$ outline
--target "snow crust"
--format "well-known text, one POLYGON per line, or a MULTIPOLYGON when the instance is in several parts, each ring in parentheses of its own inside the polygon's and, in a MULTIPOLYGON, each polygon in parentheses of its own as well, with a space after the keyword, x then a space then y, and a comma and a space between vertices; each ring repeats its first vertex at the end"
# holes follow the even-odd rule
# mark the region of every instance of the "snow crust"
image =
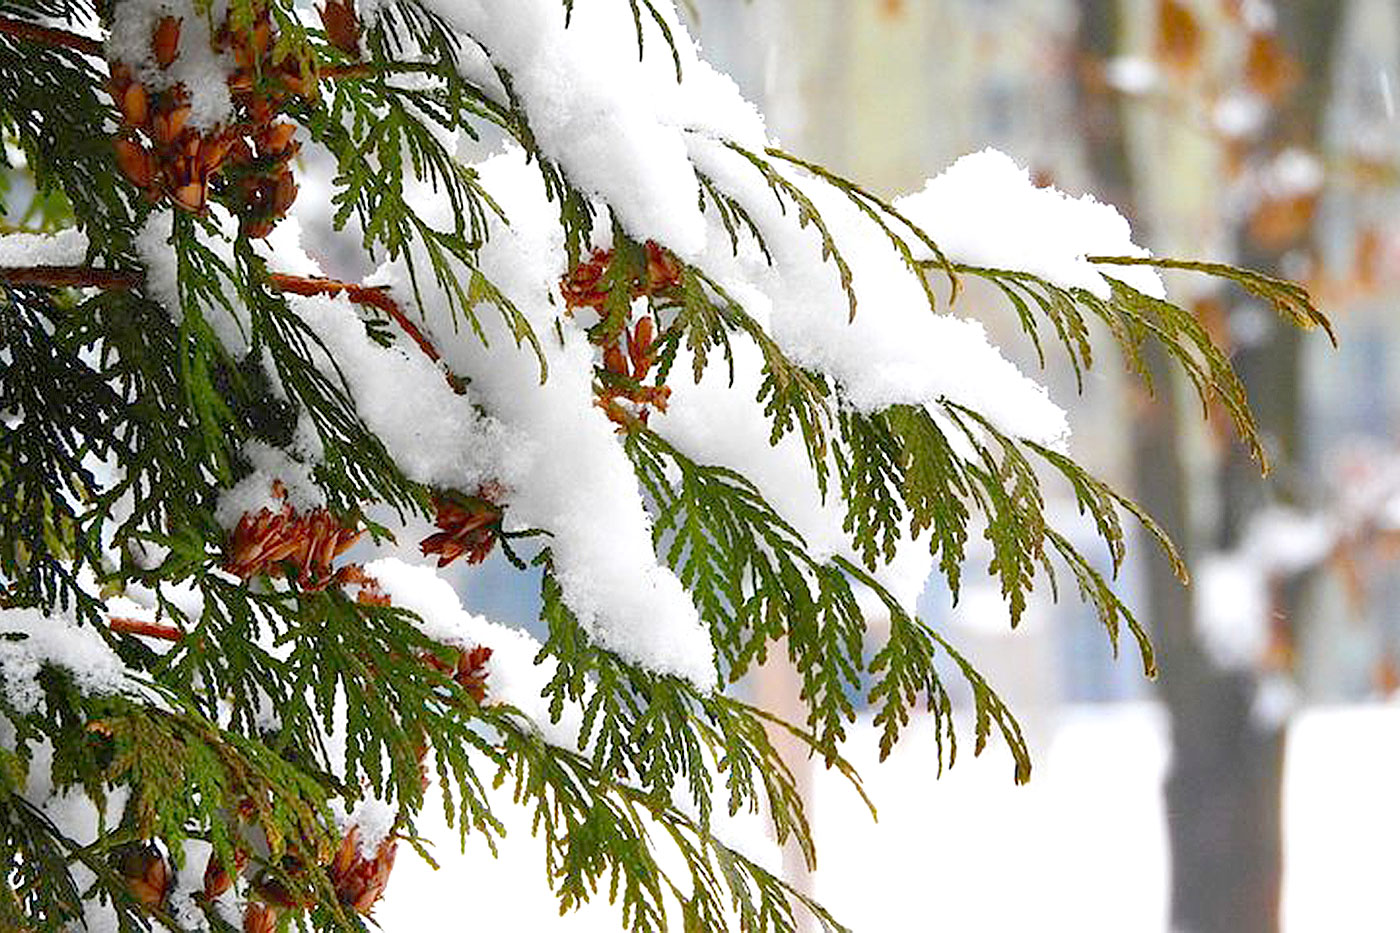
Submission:
POLYGON ((15 233, 0 235, 0 267, 21 267, 77 265, 83 262, 88 246, 88 239, 83 232, 73 227, 53 234, 15 233))
MULTIPOLYGON (((1081 288, 1104 300, 1112 295, 1103 273, 1085 258, 1091 255, 1145 257, 1150 253, 1132 242, 1129 224, 1116 209, 1087 195, 1074 199, 1053 188, 1036 188, 1027 169, 994 148, 962 157, 919 192, 896 201, 896 207, 931 235, 950 259, 974 265, 1030 272, 1067 289, 1081 288)), ((1111 275, 1150 297, 1165 298, 1165 291, 1159 276, 1148 267, 1113 267, 1111 275)))
POLYGON ((43 666, 50 665, 64 669, 70 674, 79 690, 92 694, 118 694, 135 692, 136 684, 128 678, 126 666, 95 630, 62 615, 50 616, 33 609, 0 609, 0 687, 9 703, 21 713, 35 712, 43 695, 37 677, 43 666))

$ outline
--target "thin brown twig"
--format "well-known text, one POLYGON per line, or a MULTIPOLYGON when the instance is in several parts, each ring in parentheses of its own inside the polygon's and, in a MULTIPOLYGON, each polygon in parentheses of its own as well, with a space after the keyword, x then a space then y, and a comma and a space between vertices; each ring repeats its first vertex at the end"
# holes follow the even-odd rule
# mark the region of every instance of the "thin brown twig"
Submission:
MULTIPOLYGON (((387 314, 433 363, 441 362, 441 354, 421 330, 400 307, 384 288, 353 284, 327 278, 307 277, 275 273, 269 276, 270 283, 281 291, 304 296, 345 294, 354 303, 368 305, 387 314)), ((103 269, 83 266, 34 266, 30 267, 0 267, 0 283, 46 287, 93 287, 114 290, 127 290, 140 286, 145 278, 140 271, 103 269)), ((449 373, 446 378, 455 391, 462 391, 461 379, 449 373)))
POLYGON ((184 633, 176 628, 129 617, 114 617, 109 618, 109 624, 112 631, 121 634, 141 635, 171 641, 178 641, 182 638, 184 633))
POLYGON ((128 290, 141 284, 144 275, 136 271, 96 268, 81 266, 49 266, 41 265, 25 267, 0 267, 0 282, 12 285, 28 285, 44 287, 94 287, 111 290, 128 290))
POLYGON ((103 46, 100 41, 65 30, 2 17, 0 17, 0 34, 6 34, 45 45, 69 48, 88 55, 99 56, 103 55, 103 46))
POLYGON ((273 273, 270 277, 271 283, 283 291, 304 296, 345 294, 355 303, 369 305, 389 315, 411 339, 415 341, 425 355, 434 362, 440 361, 441 356, 435 347, 383 288, 359 285, 326 278, 304 277, 273 273))
POLYGON ((376 71, 371 64, 366 62, 354 62, 344 64, 321 66, 316 73, 318 78, 325 80, 335 80, 371 77, 376 71))

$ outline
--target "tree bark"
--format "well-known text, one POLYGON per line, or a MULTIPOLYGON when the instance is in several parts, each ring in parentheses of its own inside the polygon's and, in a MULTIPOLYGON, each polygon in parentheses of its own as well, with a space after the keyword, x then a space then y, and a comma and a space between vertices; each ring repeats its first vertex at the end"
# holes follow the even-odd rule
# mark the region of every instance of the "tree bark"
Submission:
MULTIPOLYGON (((1279 928, 1282 868, 1282 777, 1285 732, 1282 723, 1265 721, 1255 714, 1258 679, 1253 672, 1220 670, 1205 653, 1193 633, 1191 597, 1174 579, 1165 561, 1157 559, 1147 565, 1145 614, 1159 651, 1160 689, 1171 727, 1172 757, 1165 791, 1172 870, 1170 909, 1173 929, 1195 933, 1275 933, 1279 928)), ((1133 420, 1132 447, 1136 496, 1190 558, 1192 550, 1188 523, 1190 494, 1179 450, 1178 423, 1171 376, 1159 351, 1149 356, 1159 393, 1133 420)), ((1317 149, 1338 11, 1329 0, 1304 0, 1278 6, 1281 39, 1302 66, 1302 85, 1276 116, 1259 154, 1290 145, 1317 149)), ((1265 342, 1234 357, 1276 459, 1289 462, 1299 455, 1299 341, 1294 329, 1279 325, 1265 342)), ((1136 187, 1127 131, 1118 99, 1100 85, 1081 80, 1088 161, 1104 194, 1131 212, 1136 187)), ((1258 469, 1237 444, 1220 472, 1223 511, 1217 536, 1220 548, 1236 544, 1249 518, 1265 500, 1258 469)), ((1080 43, 1088 64, 1102 63, 1119 52, 1121 0, 1080 0, 1080 43)), ((1247 243, 1242 233, 1239 260, 1245 265, 1277 273, 1293 243, 1267 253, 1247 243)))

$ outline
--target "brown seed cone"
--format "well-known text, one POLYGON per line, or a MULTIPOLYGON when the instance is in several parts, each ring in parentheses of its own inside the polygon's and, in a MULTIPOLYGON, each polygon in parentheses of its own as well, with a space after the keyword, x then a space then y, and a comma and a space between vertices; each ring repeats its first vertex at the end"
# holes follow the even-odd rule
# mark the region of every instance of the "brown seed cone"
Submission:
POLYGON ((380 843, 373 856, 368 858, 360 851, 358 827, 352 827, 343 839, 327 871, 340 903, 367 916, 385 891, 395 860, 398 840, 389 838, 380 843))
POLYGON ((324 508, 301 515, 285 499, 285 488, 275 482, 274 493, 285 500, 277 513, 265 508, 241 517, 231 536, 223 568, 243 579, 266 574, 277 578, 286 574, 284 563, 295 565, 298 584, 307 589, 319 590, 338 582, 340 578, 332 569, 333 561, 351 547, 363 535, 363 530, 345 526, 324 508))
POLYGON ((243 933, 276 933, 278 918, 278 911, 270 905, 258 903, 250 903, 244 912, 243 933))
POLYGON ((447 566, 459 557, 465 557, 470 565, 484 561, 494 546, 501 514, 501 508, 482 496, 466 497, 462 500, 441 496, 434 501, 438 511, 434 525, 443 530, 424 539, 420 544, 420 551, 425 555, 438 554, 438 567, 447 566))
POLYGON ((212 899, 220 897, 232 887, 237 874, 241 873, 247 863, 247 854, 241 850, 235 850, 233 869, 231 873, 220 859, 217 852, 211 852, 203 875, 203 890, 206 897, 212 899))
POLYGON ((178 54, 181 20, 174 17, 168 16, 161 19, 154 30, 152 38, 152 51, 157 63, 162 69, 167 68, 172 64, 178 54))
POLYGON ((123 849, 114 856, 115 868, 125 879, 133 897, 146 908, 153 911, 162 907, 171 887, 172 875, 166 860, 154 846, 149 844, 138 844, 123 849))
POLYGON ((623 351, 617 342, 613 342, 606 345, 603 352, 603 366, 607 371, 618 375, 631 376, 623 351))
POLYGON ((561 280, 560 287, 566 306, 570 310, 581 307, 601 308, 607 296, 607 290, 603 285, 603 280, 612 256, 611 250, 594 250, 589 260, 578 265, 561 280))
POLYGON ((152 154, 138 143, 127 139, 115 139, 113 143, 118 167, 126 178, 139 188, 149 189, 154 181, 155 163, 152 154))
POLYGON ((141 84, 133 82, 125 86, 120 94, 114 93, 114 97, 118 102, 124 118, 127 123, 133 127, 142 128, 146 125, 149 115, 149 110, 147 93, 141 84))
POLYGON ((191 182, 175 188, 171 193, 173 202, 179 207, 193 213, 199 213, 203 211, 207 201, 207 188, 204 184, 197 182, 191 182))
POLYGON ((486 696, 486 682, 488 674, 486 666, 493 654, 493 648, 478 645, 460 655, 457 664, 455 679, 473 698, 479 704, 484 703, 486 696))
POLYGON ((632 375, 638 379, 644 378, 650 370, 655 360, 653 348, 655 329, 654 321, 649 315, 640 319, 633 330, 628 336, 628 354, 632 367, 632 375))
POLYGON ((646 293, 653 294, 679 285, 682 267, 673 254, 649 240, 645 245, 647 257, 647 280, 645 288, 646 293))
POLYGON ((483 703, 486 697, 486 683, 489 672, 486 666, 493 654, 493 648, 478 645, 466 650, 454 650, 455 658, 450 662, 445 662, 434 654, 424 654, 421 659, 431 668, 450 675, 478 704, 483 703))
POLYGON ((329 40, 337 48, 351 56, 358 56, 359 52, 360 25, 353 3, 341 2, 337 0, 328 0, 327 4, 318 11, 329 40))
POLYGON ((191 112, 190 104, 186 103, 175 106, 168 111, 155 113, 151 121, 151 131, 156 142, 162 145, 169 145, 175 142, 183 131, 191 112))
POLYGON ((273 123, 259 133, 256 140, 259 152, 265 155, 279 154, 288 149, 297 129, 297 124, 289 122, 273 123))

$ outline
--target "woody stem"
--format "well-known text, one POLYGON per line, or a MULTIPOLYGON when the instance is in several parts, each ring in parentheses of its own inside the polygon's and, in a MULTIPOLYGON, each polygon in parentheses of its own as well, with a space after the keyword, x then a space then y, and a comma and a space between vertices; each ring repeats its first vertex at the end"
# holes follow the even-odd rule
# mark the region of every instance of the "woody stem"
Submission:
POLYGON ((318 69, 317 76, 324 80, 335 80, 368 77, 374 74, 374 68, 368 63, 360 62, 346 64, 322 66, 318 69))
POLYGON ((69 48, 88 55, 101 56, 103 52, 103 46, 100 41, 61 29, 0 17, 0 33, 43 44, 52 46, 69 48))
POLYGON ((179 629, 128 617, 111 617, 109 621, 110 628, 114 632, 122 634, 142 635, 170 641, 177 641, 184 635, 179 629))
POLYGON ((434 346, 384 289, 347 283, 329 279, 304 277, 273 273, 270 277, 272 284, 284 291, 304 296, 346 294, 352 302, 374 307, 390 316, 398 325, 420 348, 429 359, 435 362, 440 361, 441 355, 434 346))
POLYGON ((115 290, 125 290, 138 286, 143 278, 140 272, 79 266, 49 266, 41 265, 26 267, 0 267, 0 282, 14 286, 65 287, 93 287, 115 290))
MULTIPOLYGON (((374 307, 388 315, 433 363, 442 360, 439 351, 383 288, 365 286, 328 279, 274 273, 269 276, 270 284, 282 291, 304 296, 345 294, 353 302, 374 307)), ((139 286, 145 277, 139 271, 104 269, 81 266, 0 267, 0 283, 13 286, 66 287, 92 287, 114 290, 128 290, 139 286)), ((454 388, 458 388, 457 379, 448 377, 454 388)))

